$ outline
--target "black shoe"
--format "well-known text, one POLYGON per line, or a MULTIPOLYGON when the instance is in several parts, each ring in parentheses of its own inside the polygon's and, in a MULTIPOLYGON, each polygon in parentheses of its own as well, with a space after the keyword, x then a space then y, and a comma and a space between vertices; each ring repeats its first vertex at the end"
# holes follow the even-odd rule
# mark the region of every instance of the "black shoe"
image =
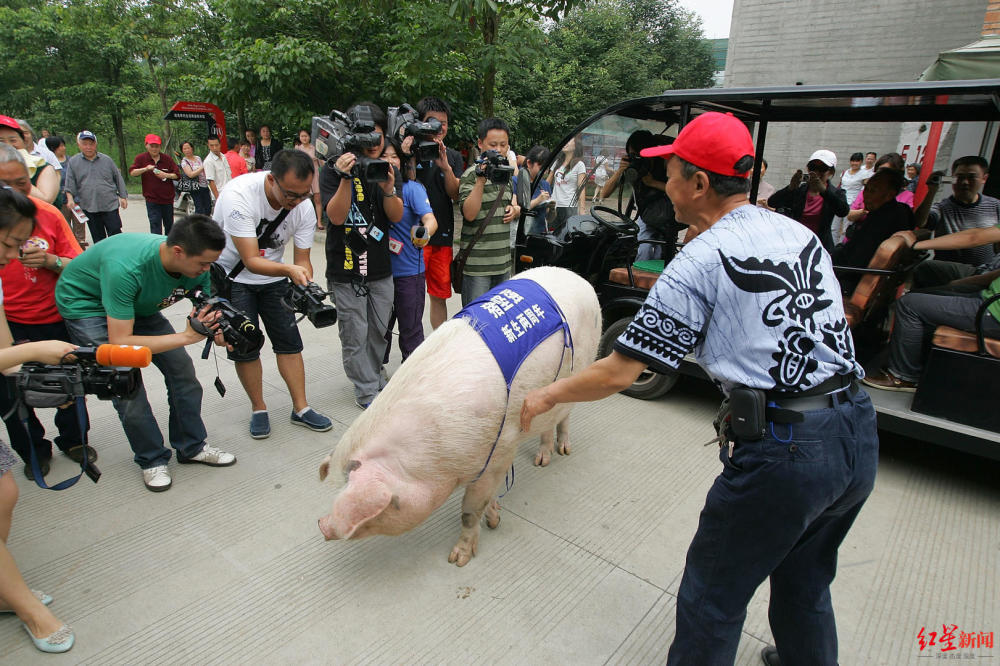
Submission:
MULTIPOLYGON (((31 463, 26 463, 24 469, 24 473, 27 479, 34 482, 35 478, 32 470, 31 463)), ((50 460, 44 461, 39 463, 43 478, 50 472, 50 460)))
MULTIPOLYGON (((64 451, 65 455, 78 464, 82 462, 82 455, 83 445, 69 448, 68 450, 64 451)), ((88 444, 86 447, 88 463, 95 463, 98 457, 96 450, 88 444)))
POLYGON ((761 651, 761 659, 766 666, 781 666, 781 661, 775 646, 767 645, 761 651))

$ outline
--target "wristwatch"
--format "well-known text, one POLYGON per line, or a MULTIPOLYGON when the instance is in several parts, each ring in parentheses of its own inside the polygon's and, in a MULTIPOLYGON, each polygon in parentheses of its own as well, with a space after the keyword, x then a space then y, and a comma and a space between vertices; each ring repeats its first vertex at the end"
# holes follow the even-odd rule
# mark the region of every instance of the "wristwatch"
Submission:
POLYGON ((54 270, 57 272, 61 272, 61 271, 63 267, 63 262, 60 256, 56 255, 55 256, 55 266, 54 270))

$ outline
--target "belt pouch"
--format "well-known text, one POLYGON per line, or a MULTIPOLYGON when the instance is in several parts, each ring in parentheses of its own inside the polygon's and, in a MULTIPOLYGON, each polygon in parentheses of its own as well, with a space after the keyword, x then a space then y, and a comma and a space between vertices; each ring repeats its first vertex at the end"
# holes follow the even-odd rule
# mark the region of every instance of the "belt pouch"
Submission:
POLYGON ((760 440, 765 436, 766 422, 765 412, 766 408, 766 396, 763 390, 740 386, 731 390, 729 398, 731 413, 731 426, 733 434, 740 439, 751 441, 760 440))

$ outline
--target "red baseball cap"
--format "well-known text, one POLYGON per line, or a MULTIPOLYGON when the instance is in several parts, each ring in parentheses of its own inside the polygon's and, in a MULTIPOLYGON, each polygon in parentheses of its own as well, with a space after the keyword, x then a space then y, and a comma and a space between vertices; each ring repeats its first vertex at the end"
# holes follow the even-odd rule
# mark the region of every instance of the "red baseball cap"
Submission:
POLYGON ((149 144, 162 144, 162 140, 158 135, 150 133, 145 136, 144 143, 149 144))
POLYGON ((22 131, 22 129, 18 122, 13 118, 9 116, 4 115, 0 115, 0 126, 5 126, 15 130, 22 131))
POLYGON ((736 164, 745 157, 753 158, 755 152, 752 137, 744 124, 730 113, 706 112, 693 119, 682 129, 673 143, 665 146, 655 146, 640 151, 642 157, 650 157, 675 155, 703 169, 722 175, 746 178, 750 176, 753 163, 744 171, 736 171, 736 164))

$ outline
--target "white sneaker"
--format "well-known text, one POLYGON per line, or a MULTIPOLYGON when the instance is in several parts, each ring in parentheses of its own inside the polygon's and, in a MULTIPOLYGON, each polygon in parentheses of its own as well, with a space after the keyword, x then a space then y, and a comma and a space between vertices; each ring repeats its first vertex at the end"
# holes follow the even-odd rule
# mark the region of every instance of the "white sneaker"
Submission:
POLYGON ((155 492, 160 492, 168 490, 171 486, 172 482, 167 465, 162 465, 142 470, 144 483, 148 490, 155 492))
POLYGON ((232 454, 223 451, 206 443, 201 452, 195 456, 189 459, 181 459, 178 455, 178 462, 182 464, 200 463, 211 466, 220 467, 233 465, 236 461, 236 457, 232 454))

